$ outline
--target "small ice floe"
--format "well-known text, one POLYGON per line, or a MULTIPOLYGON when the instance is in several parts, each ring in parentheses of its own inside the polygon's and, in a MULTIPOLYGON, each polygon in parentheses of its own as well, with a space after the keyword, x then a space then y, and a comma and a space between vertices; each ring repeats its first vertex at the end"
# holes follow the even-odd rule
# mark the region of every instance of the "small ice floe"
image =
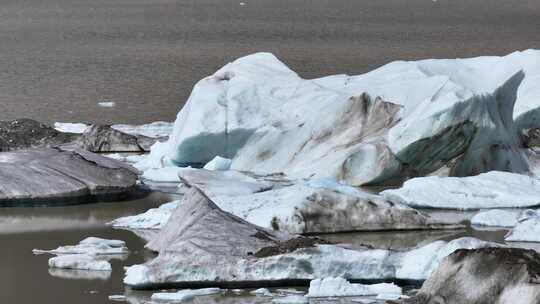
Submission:
POLYGON ((514 227, 518 222, 518 218, 520 217, 521 211, 517 210, 510 210, 492 209, 494 210, 482 211, 473 216, 471 220, 471 224, 476 226, 499 227, 514 227))
POLYGON ((222 171, 229 170, 231 166, 232 160, 227 158, 219 157, 221 156, 216 156, 209 162, 204 166, 204 169, 208 170, 217 171, 222 171))
POLYGON ((66 133, 72 133, 81 134, 85 132, 89 127, 90 125, 83 123, 69 123, 55 122, 54 124, 54 128, 58 131, 66 133))
POLYGON ((97 258, 93 255, 79 254, 71 254, 69 255, 60 255, 49 259, 48 264, 50 268, 58 268, 67 269, 82 270, 105 271, 111 271, 112 269, 111 265, 108 261, 95 259, 97 258))
POLYGON ((540 242, 540 216, 537 211, 533 210, 525 210, 522 214, 518 220, 518 222, 514 228, 505 236, 505 241, 516 242, 540 242))
POLYGON ((123 295, 112 295, 108 296, 108 298, 110 301, 122 302, 126 302, 127 300, 125 296, 123 295))
POLYGON ((108 101, 102 100, 104 101, 100 101, 97 103, 99 107, 103 107, 108 108, 114 107, 116 104, 116 103, 112 101, 108 101))
POLYGON ((111 240, 94 237, 88 237, 81 241, 78 245, 74 245, 62 246, 52 250, 46 250, 34 249, 33 252, 35 254, 42 254, 47 253, 59 255, 70 254, 102 255, 123 255, 128 253, 128 250, 124 241, 118 240, 111 240))
POLYGON ((44 254, 46 253, 58 255, 49 259, 48 264, 50 268, 55 268, 79 270, 106 271, 112 271, 112 266, 107 260, 118 257, 122 258, 129 252, 124 241, 118 240, 111 240, 94 237, 89 237, 81 241, 78 245, 62 246, 52 250, 44 250, 34 249, 33 254, 44 254))
POLYGON ((114 220, 108 224, 116 228, 141 229, 161 229, 169 219, 172 213, 177 207, 180 201, 171 201, 173 202, 166 203, 162 205, 157 208, 153 208, 148 210, 144 213, 136 215, 119 218, 114 220))
POLYGON ((199 296, 214 295, 222 292, 223 290, 219 288, 204 288, 202 289, 188 289, 180 290, 176 292, 168 293, 163 292, 159 293, 154 293, 151 297, 151 301, 166 302, 179 302, 191 300, 196 297, 199 296))
POLYGON ((308 297, 339 297, 362 296, 377 296, 381 295, 393 298, 398 297, 402 294, 402 289, 398 286, 394 284, 385 283, 369 285, 357 284, 349 283, 346 279, 337 277, 329 277, 327 278, 311 280, 309 290, 308 297))
POLYGON ((287 296, 273 299, 272 302, 274 304, 305 304, 309 303, 309 301, 307 297, 299 295, 289 295, 287 296))
POLYGON ((269 289, 265 288, 261 288, 254 290, 249 293, 254 295, 268 297, 273 297, 274 295, 269 289))

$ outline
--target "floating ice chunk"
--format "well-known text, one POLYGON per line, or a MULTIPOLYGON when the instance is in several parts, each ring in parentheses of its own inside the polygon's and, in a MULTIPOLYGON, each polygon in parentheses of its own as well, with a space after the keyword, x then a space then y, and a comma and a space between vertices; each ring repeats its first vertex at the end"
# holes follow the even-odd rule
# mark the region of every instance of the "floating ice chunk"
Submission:
POLYGON ((108 108, 114 107, 116 104, 115 102, 111 101, 100 101, 97 103, 99 107, 103 107, 108 108))
POLYGON ((205 288, 203 289, 188 289, 180 290, 176 292, 172 293, 155 293, 151 296, 151 300, 155 301, 164 302, 179 302, 191 300, 197 296, 201 296, 217 294, 223 291, 218 288, 205 288))
POLYGON ((391 201, 415 207, 424 207, 466 210, 471 209, 496 208, 525 207, 540 205, 540 180, 526 175, 497 171, 493 171, 469 177, 441 177, 433 176, 416 178, 406 181, 402 187, 398 189, 385 190, 381 194, 391 201))
POLYGON ((58 131, 66 133, 74 133, 81 134, 85 132, 90 126, 90 125, 83 123, 69 123, 55 122, 54 124, 54 128, 58 131))
POLYGON ((283 172, 292 178, 333 177, 354 185, 377 183, 407 176, 412 172, 421 175, 429 174, 445 166, 452 166, 450 173, 457 175, 469 175, 490 170, 511 170, 517 172, 528 172, 528 165, 519 149, 519 139, 515 131, 527 125, 538 125, 536 112, 540 110, 540 90, 536 81, 540 73, 540 50, 530 50, 501 57, 484 57, 450 60, 397 61, 359 76, 337 75, 314 79, 303 79, 271 54, 259 53, 244 57, 226 65, 210 76, 199 81, 176 119, 173 134, 164 149, 153 149, 147 165, 165 162, 173 165, 205 164, 217 155, 233 159, 231 169, 265 173, 283 172))
POLYGON ((276 298, 272 300, 272 304, 305 304, 309 303, 309 301, 307 297, 298 295, 288 295, 288 296, 276 298))
POLYGON ((369 285, 357 284, 351 284, 346 279, 337 277, 329 277, 327 278, 311 280, 308 295, 308 297, 337 297, 360 296, 376 296, 380 294, 391 294, 400 296, 403 290, 398 286, 394 284, 385 283, 369 285))
POLYGON ((172 213, 177 207, 180 201, 173 201, 168 203, 163 204, 157 208, 153 208, 148 210, 144 213, 136 215, 124 217, 116 219, 108 224, 116 228, 143 229, 160 229, 166 224, 170 217, 172 213))
POLYGON ((99 255, 123 255, 128 253, 128 250, 126 246, 124 241, 118 240, 109 240, 100 238, 92 237, 88 237, 80 242, 78 245, 74 245, 62 246, 52 250, 46 250, 34 249, 33 252, 35 254, 40 254, 47 253, 59 255, 72 254, 99 255))
POLYGON ((224 158, 219 156, 216 156, 208 163, 204 166, 204 169, 216 171, 222 171, 229 170, 231 165, 231 159, 224 158))
POLYGON ((95 259, 95 256, 88 255, 84 254, 71 254, 69 255, 62 255, 50 258, 48 262, 49 267, 54 268, 72 269, 79 270, 109 271, 113 270, 112 269, 111 265, 108 261, 95 259))
POLYGON ((273 297, 274 295, 269 289, 265 288, 261 288, 254 290, 250 292, 250 294, 259 295, 257 296, 273 297))
POLYGON ((125 295, 112 295, 108 296, 108 299, 112 301, 122 302, 126 302, 127 300, 125 295))
POLYGON ((471 220, 472 225, 482 226, 501 227, 513 227, 517 224, 521 211, 515 210, 507 210, 493 209, 495 210, 482 211, 473 216, 471 220))

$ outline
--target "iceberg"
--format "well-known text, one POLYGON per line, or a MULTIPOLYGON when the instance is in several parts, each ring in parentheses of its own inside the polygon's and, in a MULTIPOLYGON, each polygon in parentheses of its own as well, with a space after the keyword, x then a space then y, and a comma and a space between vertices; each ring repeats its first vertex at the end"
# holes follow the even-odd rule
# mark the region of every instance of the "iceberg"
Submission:
POLYGON ((356 76, 338 75, 306 80, 300 77, 271 54, 259 53, 244 57, 226 65, 213 74, 197 83, 183 109, 179 112, 169 141, 152 149, 150 156, 143 162, 146 169, 168 166, 188 166, 201 167, 217 156, 232 159, 231 169, 255 172, 264 174, 282 172, 293 178, 332 178, 353 185, 394 183, 404 178, 427 175, 444 168, 450 176, 469 176, 493 170, 526 173, 530 170, 526 155, 521 149, 521 140, 518 134, 522 129, 540 127, 535 115, 540 109, 540 90, 536 84, 540 73, 540 50, 528 50, 501 57, 481 57, 468 59, 405 61, 393 62, 366 74, 356 76))
POLYGON ((158 252, 158 257, 146 263, 129 267, 126 271, 124 283, 134 288, 157 288, 161 286, 176 286, 184 288, 195 286, 202 287, 266 286, 293 282, 300 283, 323 277, 342 277, 352 280, 372 280, 401 279, 422 280, 427 278, 443 257, 460 248, 469 248, 492 247, 498 245, 471 238, 462 238, 448 242, 440 241, 408 251, 399 251, 333 244, 320 239, 301 237, 280 231, 272 231, 255 225, 220 209, 211 199, 195 186, 190 187, 183 200, 159 234, 145 246, 151 250, 158 252))
POLYGON ((468 210, 492 208, 530 207, 540 205, 540 180, 526 175, 497 171, 492 171, 474 176, 460 178, 454 177, 443 177, 433 176, 413 178, 405 182, 401 188, 382 191, 381 195, 390 201, 416 207, 468 210))
POLYGON ((35 254, 42 254, 46 253, 58 255, 64 255, 71 254, 69 255, 81 254, 94 256, 99 255, 124 255, 129 252, 124 241, 118 240, 111 240, 94 237, 88 237, 79 242, 79 244, 75 245, 61 246, 55 249, 51 250, 46 250, 34 249, 33 252, 35 254))

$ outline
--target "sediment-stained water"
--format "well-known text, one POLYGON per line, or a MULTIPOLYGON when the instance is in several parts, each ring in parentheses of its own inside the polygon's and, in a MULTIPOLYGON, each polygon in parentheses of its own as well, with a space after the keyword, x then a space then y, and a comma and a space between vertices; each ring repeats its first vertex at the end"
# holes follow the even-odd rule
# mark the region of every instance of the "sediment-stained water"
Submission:
POLYGON ((388 62, 401 59, 448 58, 506 54, 518 50, 540 47, 540 2, 536 0, 507 1, 457 0, 204 0, 25 0, 4 0, 0 5, 0 121, 26 117, 46 122, 63 121, 85 121, 107 123, 140 123, 161 120, 172 121, 196 82, 230 61, 253 52, 266 51, 274 53, 302 76, 310 78, 339 73, 363 73, 388 62))

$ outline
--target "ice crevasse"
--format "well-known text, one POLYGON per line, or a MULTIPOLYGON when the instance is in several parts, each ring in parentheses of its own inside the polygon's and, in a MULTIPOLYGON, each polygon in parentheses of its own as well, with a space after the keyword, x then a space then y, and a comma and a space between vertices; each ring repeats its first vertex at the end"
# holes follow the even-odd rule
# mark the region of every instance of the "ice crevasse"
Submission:
POLYGON ((170 140, 153 147, 151 155, 137 165, 141 170, 166 166, 202 166, 218 156, 232 159, 231 169, 264 173, 282 172, 293 178, 331 177, 351 185, 384 184, 412 176, 423 176, 435 172, 452 176, 469 176, 492 170, 529 173, 529 163, 522 149, 519 133, 522 129, 540 127, 540 122, 536 119, 540 106, 540 50, 528 50, 501 57, 492 56, 463 59, 435 59, 416 61, 395 61, 368 73, 356 76, 337 75, 313 79, 303 79, 270 53, 258 53, 238 59, 197 83, 184 107, 178 114, 170 140))

